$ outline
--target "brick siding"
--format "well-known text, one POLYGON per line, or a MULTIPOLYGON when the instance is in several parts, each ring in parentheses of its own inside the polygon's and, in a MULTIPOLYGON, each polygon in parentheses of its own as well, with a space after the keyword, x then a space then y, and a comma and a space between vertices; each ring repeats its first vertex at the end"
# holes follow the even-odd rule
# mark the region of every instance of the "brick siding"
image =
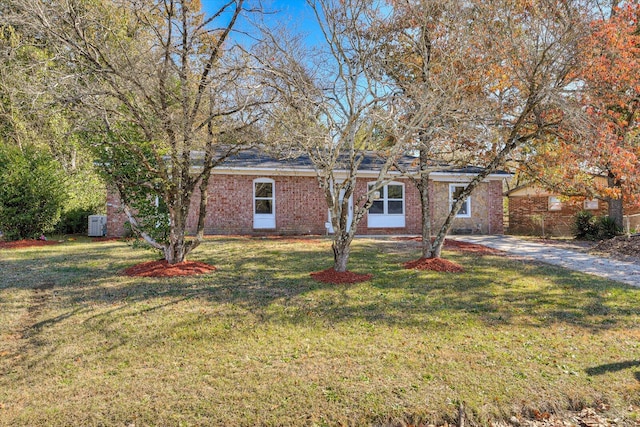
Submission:
MULTIPOLYGON (((501 181, 490 181, 479 184, 471 196, 471 218, 454 218, 452 225, 452 233, 463 232, 469 232, 485 234, 503 234, 503 190, 501 181)), ((432 227, 439 228, 446 218, 450 210, 450 198, 449 194, 450 182, 431 182, 431 193, 432 227)))
MULTIPOLYGON (((205 234, 234 234, 251 235, 280 234, 302 235, 326 233, 325 224, 328 220, 328 210, 324 195, 315 176, 295 176, 267 175, 259 176, 220 174, 213 174, 210 181, 207 201, 208 207, 205 222, 205 234), (253 228, 253 181, 257 178, 269 178, 274 180, 276 229, 272 230, 257 230, 253 228)), ((454 223, 454 229, 470 228, 476 233, 478 225, 483 233, 499 234, 503 233, 502 192, 502 183, 498 181, 490 181, 479 186, 472 196, 472 219, 457 218, 454 223)), ((366 214, 359 225, 357 234, 370 235, 393 234, 420 234, 421 230, 420 200, 418 191, 411 181, 406 179, 397 179, 404 184, 405 194, 405 226, 401 228, 368 228, 366 214)), ((439 226, 449 210, 449 183, 432 182, 430 187, 432 192, 432 217, 434 226, 439 226)), ((123 236, 125 231, 126 216, 121 212, 119 199, 111 190, 107 197, 107 236, 123 236)), ((187 224, 189 233, 195 233, 199 200, 199 193, 195 192, 187 224)), ((358 180, 354 200, 366 191, 369 179, 363 178, 358 180)))
POLYGON ((107 207, 107 230, 106 235, 110 237, 122 237, 126 235, 125 224, 128 220, 121 207, 121 202, 116 190, 114 188, 107 186, 107 195, 106 199, 107 207))
MULTIPOLYGON (((569 236, 573 234, 573 227, 576 213, 583 209, 584 198, 577 197, 568 199, 562 199, 560 210, 549 210, 549 196, 510 196, 509 201, 509 234, 557 236, 569 236)), ((607 203, 599 200, 598 210, 591 210, 591 212, 598 216, 607 214, 607 203)))

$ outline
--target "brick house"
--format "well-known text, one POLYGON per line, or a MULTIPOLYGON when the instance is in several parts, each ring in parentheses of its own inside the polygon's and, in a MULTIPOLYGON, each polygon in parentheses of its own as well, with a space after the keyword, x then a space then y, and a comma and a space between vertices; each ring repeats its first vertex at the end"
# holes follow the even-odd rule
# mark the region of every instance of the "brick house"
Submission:
MULTIPOLYGON (((331 231, 328 222, 328 208, 311 163, 306 157, 286 160, 277 160, 257 151, 250 150, 236 155, 214 169, 208 189, 208 209, 205 224, 205 234, 280 235, 324 234, 331 231)), ((419 193, 411 180, 395 172, 390 172, 392 180, 380 190, 380 195, 358 226, 358 234, 365 235, 400 234, 421 234, 419 193)), ((503 180, 511 176, 503 171, 488 176, 473 193, 454 221, 453 232, 473 232, 491 234, 503 234, 503 180)), ((448 213, 451 201, 455 193, 482 169, 472 167, 432 173, 430 185, 431 194, 432 226, 439 227, 448 213)), ((107 236, 124 236, 126 217, 120 207, 120 201, 115 191, 107 194, 107 236)), ((366 192, 368 183, 375 181, 378 175, 375 158, 369 155, 361 165, 354 198, 366 192)), ((188 222, 188 230, 195 233, 197 209, 193 204, 188 222)), ((411 162, 414 158, 406 157, 404 161, 411 162)), ((193 200, 199 200, 197 193, 193 200)))
MULTIPOLYGON (((608 205, 606 201, 598 199, 591 199, 579 196, 567 197, 532 184, 522 186, 508 192, 508 230, 510 234, 549 236, 571 236, 574 232, 575 215, 582 210, 590 211, 596 216, 603 216, 608 214, 608 205)), ((629 227, 632 230, 640 227, 640 208, 636 206, 625 206, 625 228, 629 227)))

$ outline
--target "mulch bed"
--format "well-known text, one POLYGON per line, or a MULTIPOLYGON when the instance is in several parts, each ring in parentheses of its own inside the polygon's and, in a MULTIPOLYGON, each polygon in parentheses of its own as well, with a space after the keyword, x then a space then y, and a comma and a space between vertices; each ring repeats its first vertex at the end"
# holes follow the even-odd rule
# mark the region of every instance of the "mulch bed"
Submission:
POLYGON ((312 273, 309 275, 315 280, 323 283, 336 284, 351 284, 363 282, 371 279, 374 275, 370 274, 362 274, 348 271, 342 272, 337 272, 332 268, 321 271, 312 273))
MULTIPOLYGON (((448 239, 445 240, 443 248, 449 250, 457 251, 459 252, 474 253, 482 255, 494 255, 503 253, 502 251, 494 249, 481 245, 465 242, 448 239)), ((417 236, 415 237, 397 237, 396 240, 407 241, 422 242, 422 236, 417 236)))
POLYGON ((207 273, 216 270, 215 267, 202 262, 186 261, 171 265, 165 260, 160 260, 156 261, 150 261, 135 265, 124 270, 123 273, 128 276, 139 277, 165 277, 188 276, 207 273))
POLYGON ((458 272, 463 272, 464 268, 458 264, 454 262, 441 258, 418 258, 420 259, 409 261, 402 264, 406 269, 429 270, 439 272, 449 272, 453 273, 458 272))
POLYGON ((53 245, 59 244, 59 242, 54 240, 50 241, 44 240, 37 240, 24 240, 12 241, 8 242, 0 241, 0 249, 13 249, 31 247, 37 247, 53 245))
POLYGON ((493 255, 501 254, 505 253, 499 250, 487 247, 482 245, 459 241, 445 239, 444 248, 450 250, 469 253, 474 253, 484 255, 493 255))

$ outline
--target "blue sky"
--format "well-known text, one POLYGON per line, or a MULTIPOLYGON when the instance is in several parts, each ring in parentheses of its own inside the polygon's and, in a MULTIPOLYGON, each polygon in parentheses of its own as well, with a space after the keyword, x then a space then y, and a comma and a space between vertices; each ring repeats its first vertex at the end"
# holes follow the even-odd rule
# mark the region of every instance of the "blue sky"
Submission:
MULTIPOLYGON (((318 36, 319 29, 313 12, 305 0, 262 0, 265 10, 274 12, 271 14, 265 15, 264 18, 267 23, 279 24, 288 26, 292 31, 305 33, 313 39, 318 36)), ((217 10, 221 3, 219 0, 200 0, 204 11, 210 14, 217 10)), ((245 26, 243 22, 242 27, 245 26)))
POLYGON ((284 24, 289 26, 294 30, 313 35, 317 34, 318 26, 315 16, 310 6, 303 0, 266 0, 264 3, 267 9, 277 11, 274 15, 265 17, 277 24, 284 24))

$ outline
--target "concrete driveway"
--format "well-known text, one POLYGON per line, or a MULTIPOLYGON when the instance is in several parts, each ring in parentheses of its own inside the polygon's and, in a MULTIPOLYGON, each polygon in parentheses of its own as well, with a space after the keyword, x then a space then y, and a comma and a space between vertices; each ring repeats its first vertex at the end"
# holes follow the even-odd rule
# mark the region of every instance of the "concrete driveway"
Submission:
POLYGON ((456 235, 446 237, 450 239, 474 243, 504 251, 510 254, 527 258, 602 277, 621 282, 636 287, 640 287, 640 264, 591 255, 577 250, 572 250, 513 236, 495 235, 467 235, 463 236, 456 235))

